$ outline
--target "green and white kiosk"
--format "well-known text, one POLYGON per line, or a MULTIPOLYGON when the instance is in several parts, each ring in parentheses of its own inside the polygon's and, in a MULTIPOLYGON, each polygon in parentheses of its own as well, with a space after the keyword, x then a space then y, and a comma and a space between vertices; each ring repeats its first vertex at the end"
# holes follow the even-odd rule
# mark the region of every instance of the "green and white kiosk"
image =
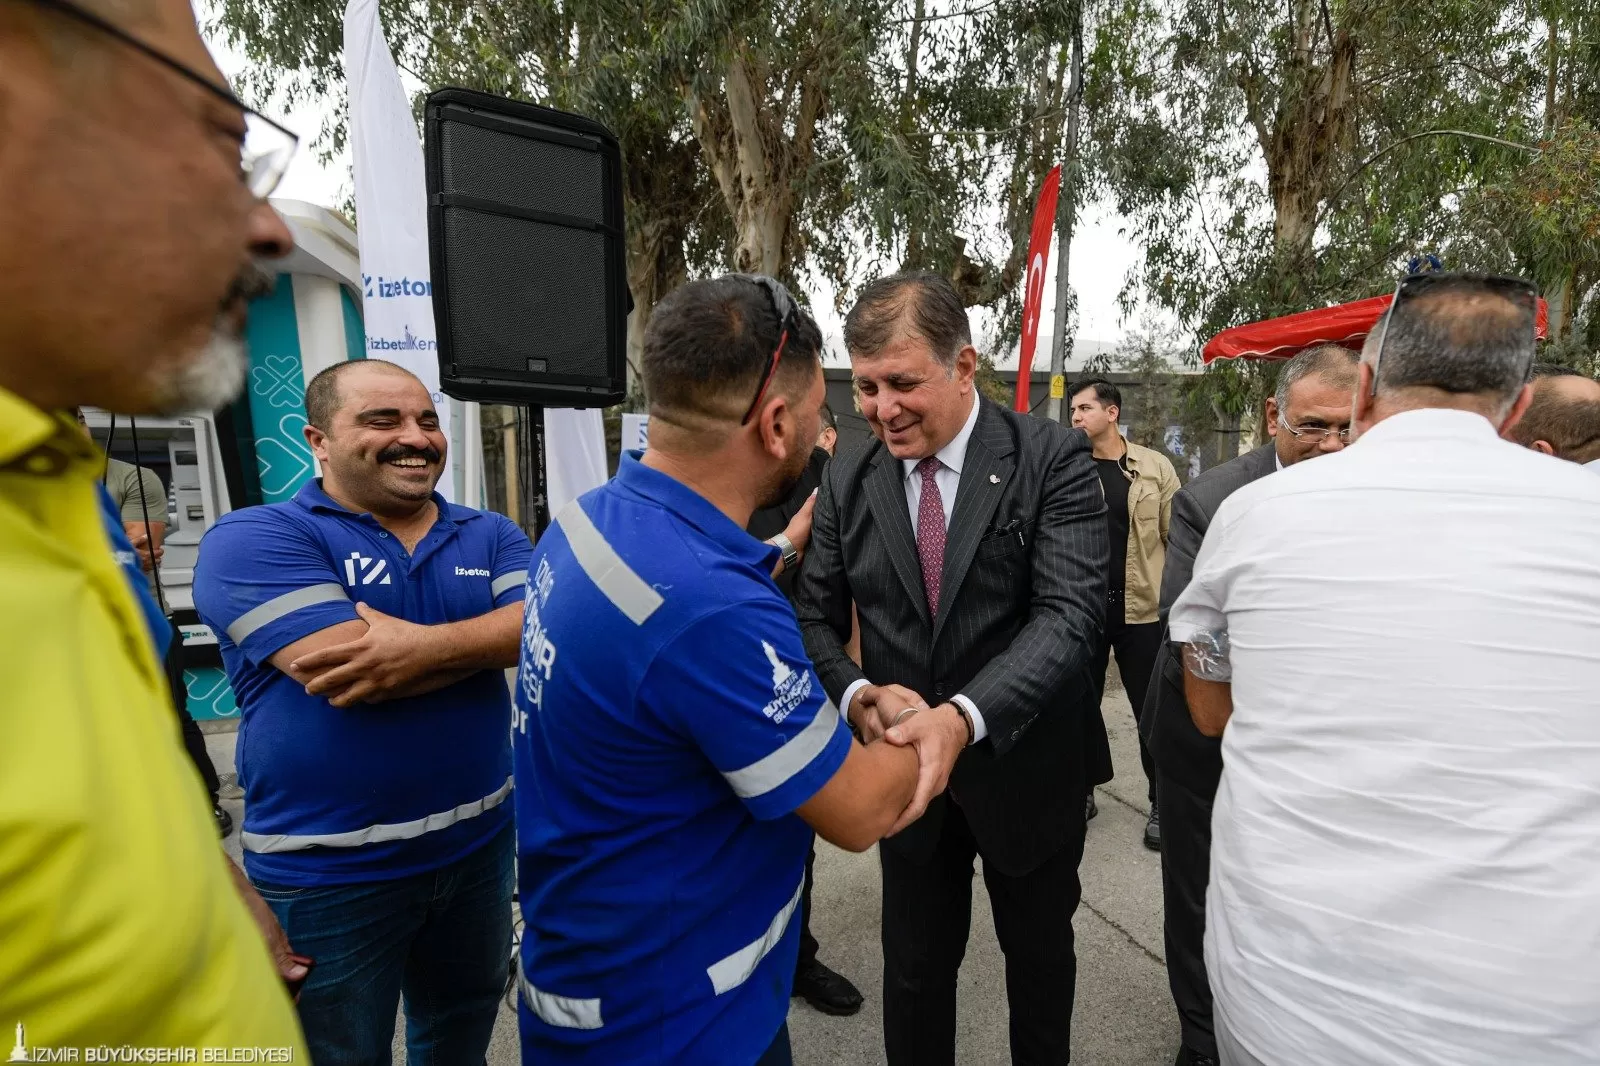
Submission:
POLYGON ((215 636, 195 617, 192 595, 193 570, 201 535, 221 516, 236 507, 289 500, 317 469, 302 432, 307 422, 303 399, 306 381, 336 362, 365 358, 361 281, 355 232, 343 218, 326 209, 295 200, 273 200, 295 237, 296 251, 282 263, 274 292, 252 303, 247 330, 249 373, 246 391, 235 403, 215 414, 131 420, 92 410, 86 412, 92 434, 116 457, 155 470, 168 490, 164 503, 167 531, 160 575, 161 592, 181 630, 189 710, 199 722, 236 719, 239 712, 222 669, 215 636))

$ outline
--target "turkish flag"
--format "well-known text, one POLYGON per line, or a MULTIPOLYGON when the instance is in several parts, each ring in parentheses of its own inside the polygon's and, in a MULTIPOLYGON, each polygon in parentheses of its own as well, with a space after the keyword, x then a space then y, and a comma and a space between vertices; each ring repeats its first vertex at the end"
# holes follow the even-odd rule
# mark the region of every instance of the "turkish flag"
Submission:
POLYGON ((1015 396, 1015 410, 1025 413, 1030 410, 1029 390, 1032 364, 1042 309, 1046 270, 1050 254, 1060 181, 1059 164, 1049 172, 1041 189, 1033 219, 1027 257, 1022 331, 1015 396))

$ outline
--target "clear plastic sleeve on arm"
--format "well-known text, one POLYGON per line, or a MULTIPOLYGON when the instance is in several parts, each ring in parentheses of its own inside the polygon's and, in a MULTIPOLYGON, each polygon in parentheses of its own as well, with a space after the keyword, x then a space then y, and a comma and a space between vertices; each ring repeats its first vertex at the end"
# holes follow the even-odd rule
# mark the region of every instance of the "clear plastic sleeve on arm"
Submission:
POLYGON ((1204 630, 1195 634, 1190 641, 1182 645, 1182 654, 1185 670, 1198 679, 1211 682, 1228 683, 1232 681, 1231 649, 1227 630, 1204 630))

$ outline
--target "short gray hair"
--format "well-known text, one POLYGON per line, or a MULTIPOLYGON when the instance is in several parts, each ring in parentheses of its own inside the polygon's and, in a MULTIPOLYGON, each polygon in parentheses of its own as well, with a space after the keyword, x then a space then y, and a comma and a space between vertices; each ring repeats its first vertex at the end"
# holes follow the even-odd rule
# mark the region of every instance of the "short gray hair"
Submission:
POLYGON ((875 356, 893 339, 904 322, 928 341, 936 359, 948 372, 953 370, 960 351, 971 343, 971 331, 965 307, 951 282, 942 275, 929 271, 905 271, 870 282, 846 317, 843 330, 846 347, 851 355, 875 356))
POLYGON ((1333 344, 1324 344, 1302 351, 1286 362, 1279 372, 1275 395, 1276 404, 1280 415, 1284 417, 1289 405, 1289 393, 1294 385, 1308 376, 1315 375, 1322 377, 1333 387, 1353 389, 1356 381, 1356 367, 1359 357, 1355 351, 1333 344))
POLYGON ((1370 362, 1381 343, 1382 357, 1377 372, 1377 391, 1390 392, 1412 388, 1431 388, 1457 395, 1475 394, 1491 396, 1500 404, 1510 403, 1528 379, 1534 355, 1534 302, 1514 300, 1491 286, 1502 281, 1478 274, 1433 275, 1428 286, 1406 300, 1395 313, 1385 315, 1369 335, 1362 357, 1370 362))

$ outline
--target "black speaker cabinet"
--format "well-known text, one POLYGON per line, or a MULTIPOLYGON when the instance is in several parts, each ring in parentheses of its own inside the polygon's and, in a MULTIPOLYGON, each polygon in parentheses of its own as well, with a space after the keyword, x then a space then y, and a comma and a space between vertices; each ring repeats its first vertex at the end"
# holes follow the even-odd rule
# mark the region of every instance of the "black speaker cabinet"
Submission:
POLYGON ((480 92, 452 88, 435 91, 426 99, 424 133, 432 290, 442 391, 461 400, 560 407, 603 407, 623 402, 626 389, 626 322, 629 308, 624 251, 621 150, 616 139, 604 126, 583 117, 480 92))

